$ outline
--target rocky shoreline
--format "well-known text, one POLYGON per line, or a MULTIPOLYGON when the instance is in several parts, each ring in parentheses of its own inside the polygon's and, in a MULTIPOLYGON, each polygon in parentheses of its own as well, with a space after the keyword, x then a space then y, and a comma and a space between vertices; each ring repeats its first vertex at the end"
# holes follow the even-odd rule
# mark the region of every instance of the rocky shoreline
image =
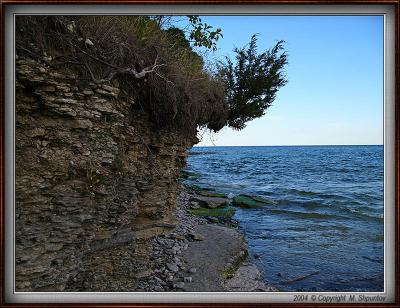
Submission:
POLYGON ((152 292, 267 292, 279 291, 277 289, 264 283, 261 273, 249 258, 247 245, 243 235, 237 228, 237 222, 232 219, 232 215, 210 216, 199 216, 194 214, 201 210, 207 211, 207 207, 201 207, 198 203, 207 202, 208 209, 213 209, 227 211, 227 205, 223 203, 221 196, 206 196, 197 188, 184 187, 177 199, 177 206, 174 213, 177 227, 172 233, 155 237, 151 242, 152 252, 150 256, 151 267, 149 271, 144 273, 137 286, 137 291, 152 292), (213 202, 221 202, 217 207, 213 202))

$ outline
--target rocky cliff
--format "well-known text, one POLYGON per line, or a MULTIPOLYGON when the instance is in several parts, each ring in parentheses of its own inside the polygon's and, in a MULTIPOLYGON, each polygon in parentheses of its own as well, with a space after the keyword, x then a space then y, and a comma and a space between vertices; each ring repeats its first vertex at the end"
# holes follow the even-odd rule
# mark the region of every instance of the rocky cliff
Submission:
POLYGON ((196 142, 195 133, 184 138, 177 128, 156 129, 142 107, 145 102, 134 101, 123 93, 117 84, 99 84, 77 79, 73 72, 51 65, 51 58, 35 59, 19 57, 16 61, 16 208, 16 291, 133 291, 139 278, 147 275, 148 239, 155 235, 167 232, 174 228, 174 221, 171 215, 179 188, 179 170, 185 163, 186 150, 196 142))

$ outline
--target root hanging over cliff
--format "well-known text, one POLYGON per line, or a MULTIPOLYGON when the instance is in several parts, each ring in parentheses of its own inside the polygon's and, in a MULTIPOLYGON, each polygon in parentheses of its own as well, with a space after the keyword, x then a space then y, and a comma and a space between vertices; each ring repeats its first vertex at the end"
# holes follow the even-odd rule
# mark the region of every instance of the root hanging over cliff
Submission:
POLYGON ((49 67, 60 67, 71 72, 71 78, 77 82, 98 83, 108 82, 121 89, 120 95, 140 102, 142 111, 149 115, 156 128, 177 127, 184 133, 193 134, 198 127, 205 127, 217 131, 227 124, 228 109, 224 101, 224 85, 214 76, 203 69, 203 59, 188 46, 177 44, 177 38, 160 28, 156 21, 146 16, 18 16, 16 22, 16 46, 17 54, 30 57, 43 62, 49 67))

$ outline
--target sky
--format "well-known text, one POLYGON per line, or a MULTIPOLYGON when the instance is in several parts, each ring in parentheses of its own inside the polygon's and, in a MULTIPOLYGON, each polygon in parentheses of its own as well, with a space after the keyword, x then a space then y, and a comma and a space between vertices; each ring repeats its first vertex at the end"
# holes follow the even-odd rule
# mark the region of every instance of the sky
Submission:
POLYGON ((211 57, 220 58, 225 55, 233 57, 232 48, 245 46, 250 40, 251 35, 258 33, 258 50, 270 49, 278 40, 286 40, 285 48, 288 54, 288 64, 286 68, 288 84, 280 89, 274 102, 263 117, 249 122, 246 128, 241 131, 235 131, 226 127, 216 134, 202 133, 202 140, 197 146, 256 146, 279 145, 325 145, 348 144, 383 144, 383 16, 204 16, 203 21, 223 31, 223 37, 217 43, 218 49, 211 57))

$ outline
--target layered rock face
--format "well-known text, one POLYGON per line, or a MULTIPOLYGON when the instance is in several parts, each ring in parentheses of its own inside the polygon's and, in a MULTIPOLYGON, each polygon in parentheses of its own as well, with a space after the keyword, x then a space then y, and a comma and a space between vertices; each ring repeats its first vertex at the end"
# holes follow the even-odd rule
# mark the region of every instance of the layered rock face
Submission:
POLYGON ((185 165, 186 150, 196 142, 195 137, 183 138, 177 129, 157 130, 143 111, 140 104, 125 96, 117 85, 101 84, 80 81, 71 73, 49 66, 35 60, 18 58, 16 62, 16 208, 16 291, 134 291, 138 278, 147 275, 148 239, 155 235, 168 232, 175 226, 171 214, 179 187, 178 179, 179 169, 185 165))

